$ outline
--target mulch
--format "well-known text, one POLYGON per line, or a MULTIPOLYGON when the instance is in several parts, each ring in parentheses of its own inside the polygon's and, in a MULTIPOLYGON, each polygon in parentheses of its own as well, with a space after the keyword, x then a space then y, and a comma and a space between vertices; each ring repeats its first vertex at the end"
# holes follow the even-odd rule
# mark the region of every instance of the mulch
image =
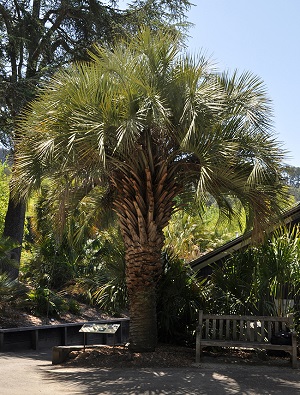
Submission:
POLYGON ((69 354, 69 358, 65 364, 69 366, 86 367, 115 368, 129 368, 168 367, 184 367, 191 366, 195 358, 195 350, 191 348, 168 345, 159 345, 154 352, 136 353, 130 353, 128 349, 124 346, 103 346, 95 348, 88 348, 84 351, 73 351, 69 354))
MULTIPOLYGON (((71 351, 69 358, 64 364, 70 367, 99 368, 180 368, 195 366, 195 349, 191 348, 167 344, 159 344, 154 352, 140 353, 130 353, 126 347, 122 346, 103 346, 95 348, 88 348, 84 351, 71 351)), ((232 364, 242 364, 268 366, 290 366, 290 360, 288 354, 284 353, 279 355, 260 351, 225 349, 212 348, 203 352, 203 364, 211 363, 232 364)))

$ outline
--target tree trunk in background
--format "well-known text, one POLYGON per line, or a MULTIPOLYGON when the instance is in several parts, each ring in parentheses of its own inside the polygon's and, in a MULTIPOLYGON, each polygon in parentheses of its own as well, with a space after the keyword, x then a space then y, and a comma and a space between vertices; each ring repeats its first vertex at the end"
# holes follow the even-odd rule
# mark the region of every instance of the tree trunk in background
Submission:
POLYGON ((6 239, 8 237, 19 246, 10 251, 10 256, 8 257, 11 261, 6 262, 1 264, 2 271, 7 272, 12 279, 17 279, 19 274, 19 269, 23 236, 25 219, 25 215, 26 205, 24 201, 15 202, 10 196, 7 212, 5 219, 5 223, 3 235, 6 239))

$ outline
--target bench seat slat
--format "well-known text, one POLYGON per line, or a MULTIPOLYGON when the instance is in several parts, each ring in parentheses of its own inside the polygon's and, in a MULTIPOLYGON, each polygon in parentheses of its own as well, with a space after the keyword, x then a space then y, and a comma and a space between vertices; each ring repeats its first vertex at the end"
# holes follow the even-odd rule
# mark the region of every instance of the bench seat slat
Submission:
POLYGON ((258 348, 261 349, 267 349, 280 350, 291 351, 293 346, 289 345, 277 345, 271 344, 267 342, 262 343, 260 342, 249 342, 237 341, 215 340, 206 340, 205 339, 201 340, 201 342, 205 347, 212 346, 239 348, 254 349, 258 348))

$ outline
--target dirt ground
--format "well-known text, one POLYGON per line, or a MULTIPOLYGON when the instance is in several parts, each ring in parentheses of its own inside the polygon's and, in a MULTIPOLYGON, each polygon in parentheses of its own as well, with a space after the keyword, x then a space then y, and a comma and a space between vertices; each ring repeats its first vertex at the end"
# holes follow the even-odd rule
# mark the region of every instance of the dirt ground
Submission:
MULTIPOLYGON (((68 312, 57 317, 53 316, 45 317, 47 316, 36 316, 27 312, 23 310, 9 307, 1 311, 0 318, 0 328, 24 327, 31 326, 51 324, 74 323, 78 322, 93 321, 112 318, 96 307, 90 306, 84 304, 80 304, 80 314, 76 315, 68 312)), ((125 313, 123 317, 126 317, 125 313)))

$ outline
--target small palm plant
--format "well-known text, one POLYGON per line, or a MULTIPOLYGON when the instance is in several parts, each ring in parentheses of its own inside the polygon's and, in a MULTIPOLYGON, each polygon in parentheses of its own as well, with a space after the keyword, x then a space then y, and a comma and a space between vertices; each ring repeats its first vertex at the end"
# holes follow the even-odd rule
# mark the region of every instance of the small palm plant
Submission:
POLYGON ((210 303, 206 300, 206 308, 210 313, 223 314, 253 314, 257 313, 257 296, 254 291, 253 293, 255 281, 254 277, 256 264, 256 251, 251 249, 240 253, 233 254, 221 267, 214 267, 211 278, 209 282, 210 295, 209 299, 210 303))
POLYGON ((4 314, 8 306, 15 304, 19 297, 24 296, 25 294, 25 287, 16 280, 10 278, 9 274, 5 273, 1 273, 0 276, 0 314, 4 314))
POLYGON ((8 259, 8 254, 16 245, 10 239, 6 238, 0 238, 0 260, 1 266, 3 271, 0 272, 0 311, 3 315, 8 307, 17 302, 18 298, 25 295, 25 287, 16 280, 11 278, 9 274, 4 271, 8 263, 11 268, 12 260, 8 259))
POLYGON ((18 245, 8 237, 0 237, 0 273, 5 271, 10 267, 17 266, 17 262, 10 258, 12 250, 18 247, 18 245))
POLYGON ((269 236, 262 245, 250 248, 243 252, 234 255, 224 263, 223 267, 215 268, 210 281, 211 293, 210 298, 214 299, 215 301, 210 309, 229 314, 249 314, 274 315, 283 316, 293 310, 293 306, 300 294, 300 239, 299 226, 295 226, 291 228, 282 227, 269 236))
POLYGON ((104 245, 98 252, 98 257, 99 263, 96 270, 91 275, 79 280, 81 286, 82 286, 86 293, 90 294, 91 302, 99 307, 108 313, 119 316, 120 314, 128 309, 128 301, 126 284, 124 250, 121 240, 119 242, 114 244, 107 242, 104 245))
POLYGON ((258 276, 258 282, 260 285, 260 289, 267 289, 268 293, 265 304, 268 303, 269 307, 275 311, 277 315, 282 316, 287 314, 293 306, 295 298, 300 294, 300 233, 299 226, 295 226, 291 228, 281 228, 274 232, 271 238, 264 243, 260 249, 260 254, 258 276))

